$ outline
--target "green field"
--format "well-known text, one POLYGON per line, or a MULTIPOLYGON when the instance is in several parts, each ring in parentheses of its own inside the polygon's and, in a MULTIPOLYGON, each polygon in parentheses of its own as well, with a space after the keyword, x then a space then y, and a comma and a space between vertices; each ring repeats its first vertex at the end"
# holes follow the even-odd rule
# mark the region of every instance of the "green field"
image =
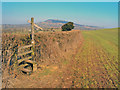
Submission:
POLYGON ((118 29, 114 28, 116 29, 107 29, 103 30, 105 29, 101 30, 98 30, 83 32, 84 38, 87 39, 89 38, 90 40, 90 38, 96 41, 97 43, 95 44, 98 44, 102 46, 107 52, 108 50, 108 53, 112 54, 113 56, 113 54, 117 56, 118 52, 117 53, 118 47, 118 29))
POLYGON ((112 88, 118 87, 118 72, 119 74, 118 67, 118 29, 106 29, 102 30, 82 31, 82 36, 83 34, 84 39, 82 47, 81 47, 76 55, 75 60, 77 64, 74 66, 76 69, 76 76, 78 76, 81 78, 76 78, 75 81, 76 81, 75 86, 78 87, 91 87, 95 88, 100 87, 109 88, 113 87, 112 88))

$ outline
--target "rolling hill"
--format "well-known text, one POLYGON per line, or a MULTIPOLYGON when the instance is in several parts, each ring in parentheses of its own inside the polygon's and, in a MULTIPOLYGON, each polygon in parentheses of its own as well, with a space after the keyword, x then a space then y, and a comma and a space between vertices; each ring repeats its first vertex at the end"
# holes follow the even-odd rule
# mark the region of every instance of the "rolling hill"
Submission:
MULTIPOLYGON (((52 28, 57 30, 61 30, 61 26, 70 21, 58 20, 52 19, 48 19, 48 20, 41 22, 35 23, 44 29, 45 30, 50 30, 52 28)), ((3 24, 2 29, 3 27, 3 31, 8 32, 12 30, 13 32, 17 30, 17 31, 22 30, 22 31, 25 30, 25 31, 30 30, 31 26, 30 28, 30 24, 3 24)), ((74 23, 74 27, 75 25, 74 30, 94 30, 101 29, 103 28, 95 26, 83 25, 74 23)))
MULTIPOLYGON (((37 23, 38 25, 44 28, 61 28, 62 25, 70 21, 57 20, 55 19, 49 19, 47 20, 46 21, 37 23)), ((101 29, 101 27, 93 26, 83 25, 74 23, 75 28, 73 29, 78 30, 92 30, 101 29)))

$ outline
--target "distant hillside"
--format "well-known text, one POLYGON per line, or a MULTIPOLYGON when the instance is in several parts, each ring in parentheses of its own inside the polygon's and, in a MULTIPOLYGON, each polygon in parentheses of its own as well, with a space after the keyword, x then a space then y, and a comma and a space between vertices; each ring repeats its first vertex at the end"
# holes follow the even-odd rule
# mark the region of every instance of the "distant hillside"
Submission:
MULTIPOLYGON (((61 30, 61 26, 68 22, 69 21, 57 20, 53 19, 49 19, 43 22, 35 23, 38 25, 43 28, 43 29, 48 30, 51 28, 58 30, 61 30)), ((30 30, 31 26, 30 28, 30 24, 4 24, 2 28, 3 28, 3 31, 9 32, 11 29, 14 33, 15 30, 19 30, 18 31, 20 30, 22 31, 26 30, 30 30)), ((103 29, 101 27, 93 26, 83 25, 74 23, 74 27, 75 25, 74 30, 92 30, 103 29)))
POLYGON ((57 20, 53 19, 49 19, 43 22, 54 23, 67 23, 69 21, 57 20))
MULTIPOLYGON (((68 22, 69 21, 57 20, 53 19, 50 19, 46 20, 47 21, 37 23, 38 25, 44 28, 61 28, 62 25, 68 22)), ((74 23, 75 28, 73 29, 82 30, 92 30, 101 29, 101 27, 93 26, 83 25, 74 23)))

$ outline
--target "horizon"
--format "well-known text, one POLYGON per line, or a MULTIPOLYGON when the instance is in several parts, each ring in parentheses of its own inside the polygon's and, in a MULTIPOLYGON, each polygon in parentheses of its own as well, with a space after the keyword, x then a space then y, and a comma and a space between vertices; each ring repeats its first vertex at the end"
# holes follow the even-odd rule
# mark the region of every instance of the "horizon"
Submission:
POLYGON ((32 3, 28 2, 2 2, 2 24, 27 24, 27 20, 30 20, 33 16, 35 20, 35 23, 40 22, 42 22, 46 20, 51 19, 67 21, 71 21, 77 24, 93 26, 95 26, 107 28, 117 28, 118 26, 118 2, 82 2, 46 2, 36 2, 32 3))
MULTIPOLYGON (((3 25, 29 25, 31 23, 27 23, 25 24, 2 24, 3 25)), ((109 29, 109 27, 104 27, 96 26, 94 27, 99 27, 105 29, 109 29)), ((44 22, 48 20, 57 20, 59 19, 48 19, 43 21, 44 22)), ((69 22, 71 21, 61 20, 59 21, 64 21, 69 22)), ((84 23, 85 26, 93 26, 91 25, 85 25, 84 23)), ((112 27, 115 28, 120 28, 118 27, 112 27)), ((41 22, 37 22, 35 23, 39 23, 41 22)), ((77 24, 79 23, 75 23, 73 24, 77 24)), ((83 24, 79 24, 79 25, 83 25, 83 24)), ((111 27, 110 29, 112 29, 111 27)), ((1 25, 1 24, 0 24, 0 25, 1 25)))

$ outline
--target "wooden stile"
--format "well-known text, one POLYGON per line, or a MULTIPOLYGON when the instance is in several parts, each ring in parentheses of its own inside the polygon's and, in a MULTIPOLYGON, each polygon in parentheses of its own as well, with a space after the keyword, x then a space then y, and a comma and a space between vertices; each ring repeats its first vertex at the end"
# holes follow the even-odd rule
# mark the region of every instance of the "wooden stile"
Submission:
POLYGON ((28 54, 33 52, 32 49, 31 51, 23 52, 24 53, 19 53, 18 56, 20 56, 28 54))
MULTIPOLYGON (((42 30, 44 29, 34 23, 34 26, 39 29, 42 30)), ((31 23, 30 19, 29 21, 28 19, 28 23, 31 23)))
POLYGON ((24 68, 20 69, 25 72, 31 72, 31 70, 24 68))
POLYGON ((32 63, 33 65, 34 61, 30 60, 25 60, 25 62, 30 63, 32 63))
POLYGON ((28 60, 32 58, 32 56, 30 56, 28 57, 23 59, 19 59, 18 62, 18 64, 26 60, 28 60))
POLYGON ((32 43, 31 45, 21 46, 18 47, 18 51, 21 51, 19 50, 23 49, 27 48, 32 47, 32 43))
POLYGON ((29 64, 23 64, 19 66, 19 69, 23 68, 27 66, 29 66, 29 64))
POLYGON ((15 64, 15 68, 17 63, 18 67, 19 65, 19 69, 17 70, 21 70, 25 72, 30 72, 38 70, 37 69, 37 64, 34 59, 34 53, 35 47, 34 34, 34 26, 38 27, 36 26, 38 25, 34 24, 34 19, 32 16, 31 21, 31 27, 32 37, 31 44, 29 45, 22 46, 18 46, 18 51, 17 56, 21 57, 23 59, 18 59, 20 60, 16 59, 15 64), (26 49, 26 48, 30 48, 30 51, 22 52, 22 53, 19 51, 26 49), (31 66, 32 63, 32 69, 34 70, 28 70, 30 69, 24 67, 29 66, 27 67, 31 66), (31 56, 26 57, 27 54, 31 56), (21 63, 22 62, 24 63, 21 63))

